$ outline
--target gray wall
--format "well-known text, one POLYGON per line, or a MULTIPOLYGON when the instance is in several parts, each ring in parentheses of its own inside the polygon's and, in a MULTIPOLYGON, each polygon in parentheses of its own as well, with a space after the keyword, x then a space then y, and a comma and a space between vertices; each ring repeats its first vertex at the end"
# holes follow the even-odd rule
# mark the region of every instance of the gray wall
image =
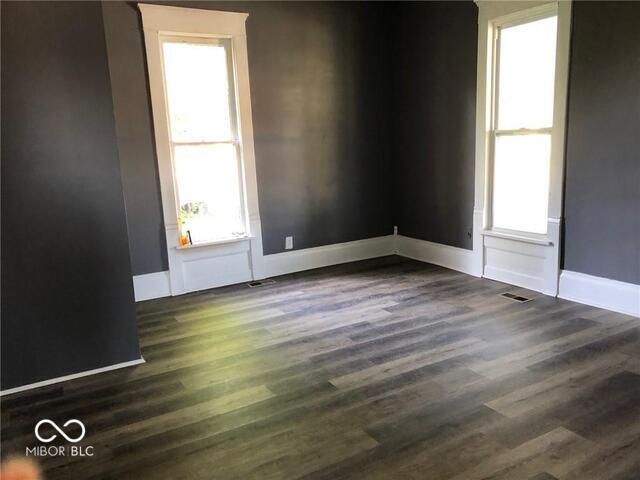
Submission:
MULTIPOLYGON (((293 233, 297 249, 389 234, 395 224, 404 235, 471 249, 473 199, 477 7, 471 2, 395 3, 303 3, 181 2, 181 6, 249 12, 248 41, 257 170, 265 254, 284 252, 284 237, 293 233)), ((122 2, 103 2, 103 6, 129 230, 133 273, 137 275, 167 269, 166 255, 141 25, 135 5, 122 2)))
MULTIPOLYGON (((640 283, 640 30, 640 2, 574 2, 568 110, 563 268, 632 283, 640 283)), ((395 178, 393 194, 394 220, 401 233, 412 237, 470 249, 473 202, 477 10, 472 3, 399 3, 394 8, 396 17, 393 23, 403 27, 395 32, 390 67, 397 75, 392 83, 394 92, 392 161, 395 178)))
POLYGON ((640 2, 576 2, 573 6, 573 24, 568 115, 566 166, 564 268, 570 270, 632 283, 640 284, 640 2))
MULTIPOLYGON (((380 33, 386 26, 383 4, 268 2, 178 2, 182 6, 249 12, 247 32, 258 184, 264 252, 270 254, 284 251, 284 236, 293 235, 295 248, 305 248, 390 234, 392 230, 389 171, 386 153, 387 141, 387 119, 386 44, 380 33)), ((116 116, 116 124, 129 226, 133 273, 137 275, 167 269, 156 165, 142 32, 139 15, 134 5, 121 2, 105 2, 103 6, 116 116)))
POLYGON ((2 2, 2 92, 2 311, 1 334, 3 389, 139 358, 139 351, 125 218, 100 3, 43 3, 2 2))
POLYGON ((429 2, 421 3, 397 2, 394 22, 399 28, 393 37, 394 54, 391 58, 390 68, 395 74, 392 92, 394 92, 392 161, 395 175, 394 192, 394 219, 402 235, 468 249, 472 248, 472 222, 474 183, 477 25, 477 6, 472 2, 429 2))
POLYGON ((144 43, 136 23, 135 6, 120 2, 107 2, 103 4, 104 27, 106 40, 114 110, 116 135, 122 174, 122 182, 125 198, 132 270, 134 275, 167 270, 168 265, 157 164, 155 160, 155 144, 150 106, 146 68, 140 68, 140 59, 144 58, 144 43), (128 24, 122 20, 129 20, 133 22, 130 28, 123 28, 120 23, 128 24), (121 10, 130 15, 119 14, 121 10))

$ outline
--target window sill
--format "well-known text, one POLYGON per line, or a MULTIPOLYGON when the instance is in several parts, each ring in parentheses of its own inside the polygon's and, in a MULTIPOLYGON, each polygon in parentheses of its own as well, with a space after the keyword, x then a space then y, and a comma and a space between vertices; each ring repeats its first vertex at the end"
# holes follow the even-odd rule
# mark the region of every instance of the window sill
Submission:
POLYGON ((247 235, 248 236, 233 237, 205 242, 198 243, 190 245, 179 246, 173 247, 177 250, 188 250, 196 248, 206 247, 225 244, 236 243, 250 240, 255 238, 255 236, 247 235))
POLYGON ((553 245, 553 242, 549 240, 546 235, 529 234, 521 233, 509 232, 505 232, 493 230, 483 230, 480 235, 513 240, 519 241, 527 243, 544 246, 549 246, 553 245))

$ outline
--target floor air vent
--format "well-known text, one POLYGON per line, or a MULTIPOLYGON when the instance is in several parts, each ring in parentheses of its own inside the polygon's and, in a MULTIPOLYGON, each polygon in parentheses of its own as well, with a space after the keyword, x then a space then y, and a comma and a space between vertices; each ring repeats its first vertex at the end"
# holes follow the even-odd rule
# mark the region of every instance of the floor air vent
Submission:
POLYGON ((250 288, 262 287, 263 286, 273 284, 275 283, 275 280, 269 279, 264 280, 254 281, 247 284, 250 288))
POLYGON ((518 302, 523 303, 530 301, 532 299, 523 296, 514 294, 512 293, 507 292, 505 293, 499 294, 504 297, 518 302))

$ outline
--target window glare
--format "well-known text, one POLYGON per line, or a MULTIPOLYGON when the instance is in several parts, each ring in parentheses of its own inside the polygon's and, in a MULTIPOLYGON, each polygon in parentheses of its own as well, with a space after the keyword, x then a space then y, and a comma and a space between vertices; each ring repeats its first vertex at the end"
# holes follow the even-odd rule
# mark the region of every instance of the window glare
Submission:
POLYGON ((229 109, 229 90, 225 47, 219 45, 195 44, 176 42, 165 42, 163 45, 165 74, 168 98, 172 140, 176 142, 193 142, 231 140, 232 136, 229 109))
POLYGON ((498 228, 543 234, 547 232, 547 216, 551 137, 547 134, 540 135, 519 135, 497 136, 495 149, 493 195, 493 225, 498 228))
POLYGON ((242 207, 239 186, 239 174, 235 146, 231 144, 215 144, 213 145, 175 145, 174 155, 182 225, 184 231, 189 231, 194 243, 217 239, 245 233, 242 221, 242 207))
POLYGON ((498 108, 498 129, 543 128, 552 127, 556 44, 557 17, 554 16, 512 27, 502 28, 500 32, 499 55, 498 108))

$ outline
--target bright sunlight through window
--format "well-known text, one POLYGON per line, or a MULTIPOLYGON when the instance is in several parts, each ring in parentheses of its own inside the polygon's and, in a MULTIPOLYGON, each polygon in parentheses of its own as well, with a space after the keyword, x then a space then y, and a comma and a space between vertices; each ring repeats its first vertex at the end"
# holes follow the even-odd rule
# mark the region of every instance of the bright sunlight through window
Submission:
POLYGON ((553 118, 557 16, 542 19, 498 30, 498 55, 496 68, 495 135, 495 143, 493 153, 493 182, 492 211, 493 227, 497 228, 544 234, 547 230, 547 220, 551 143, 551 132, 553 118))
POLYGON ((179 211, 179 222, 181 229, 181 244, 186 245, 231 238, 245 235, 245 221, 236 108, 235 104, 230 45, 223 40, 211 39, 168 39, 163 42, 163 57, 171 137, 171 144, 179 211))

